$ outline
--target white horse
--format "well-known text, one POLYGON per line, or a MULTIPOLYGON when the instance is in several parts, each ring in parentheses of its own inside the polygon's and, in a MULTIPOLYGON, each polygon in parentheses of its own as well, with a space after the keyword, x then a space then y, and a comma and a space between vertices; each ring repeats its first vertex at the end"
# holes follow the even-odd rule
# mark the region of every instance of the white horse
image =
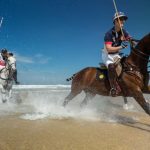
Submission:
POLYGON ((11 97, 12 90, 13 80, 13 75, 16 70, 16 62, 15 58, 11 57, 10 56, 6 62, 6 66, 0 70, 0 84, 2 85, 1 92, 2 102, 4 103, 8 101, 11 97))

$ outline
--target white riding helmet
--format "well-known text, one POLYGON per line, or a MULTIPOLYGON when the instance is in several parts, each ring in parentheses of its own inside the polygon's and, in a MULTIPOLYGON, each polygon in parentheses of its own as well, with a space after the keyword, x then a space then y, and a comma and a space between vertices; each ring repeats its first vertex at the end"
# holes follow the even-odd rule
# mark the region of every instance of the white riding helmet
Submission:
POLYGON ((125 22, 128 18, 123 12, 118 12, 114 14, 113 18, 113 22, 118 18, 124 18, 125 22))

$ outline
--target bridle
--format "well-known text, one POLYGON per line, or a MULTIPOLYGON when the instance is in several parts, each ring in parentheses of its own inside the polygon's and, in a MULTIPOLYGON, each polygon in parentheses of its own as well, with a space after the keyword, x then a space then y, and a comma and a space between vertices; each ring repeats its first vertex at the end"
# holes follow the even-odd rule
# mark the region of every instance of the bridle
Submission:
POLYGON ((8 66, 6 66, 0 70, 0 79, 7 81, 8 81, 12 80, 13 76, 12 69, 13 71, 12 66, 13 64, 14 66, 14 63, 10 64, 8 62, 8 66), (7 72, 8 70, 8 76, 5 78, 1 76, 4 70, 4 72, 7 72))
POLYGON ((140 40, 132 39, 130 40, 129 41, 129 42, 131 46, 130 46, 132 50, 132 54, 133 53, 142 59, 148 61, 149 59, 149 55, 144 53, 145 52, 143 52, 138 48, 136 47, 138 46, 135 47, 134 48, 132 43, 133 41, 138 43, 140 40))
MULTIPOLYGON (((141 78, 141 73, 138 67, 134 64, 132 64, 127 61, 126 63, 126 61, 124 62, 126 67, 125 72, 132 73, 130 74, 135 75, 139 78, 141 78)), ((139 48, 135 47, 134 48, 131 44, 132 41, 130 41, 131 49, 132 49, 131 53, 132 53, 139 57, 147 63, 150 62, 149 59, 149 55, 144 53, 145 52, 142 52, 139 48)))

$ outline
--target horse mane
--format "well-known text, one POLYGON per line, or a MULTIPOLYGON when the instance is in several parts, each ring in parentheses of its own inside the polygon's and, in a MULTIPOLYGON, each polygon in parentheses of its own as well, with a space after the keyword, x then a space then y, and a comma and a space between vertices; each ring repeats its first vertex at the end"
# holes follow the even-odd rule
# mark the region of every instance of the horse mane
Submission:
POLYGON ((149 49, 150 50, 150 46, 149 46, 150 45, 150 33, 149 33, 143 37, 144 37, 139 41, 139 43, 136 45, 136 47, 135 47, 136 49, 145 50, 149 49), (148 47, 149 46, 149 47, 148 47))

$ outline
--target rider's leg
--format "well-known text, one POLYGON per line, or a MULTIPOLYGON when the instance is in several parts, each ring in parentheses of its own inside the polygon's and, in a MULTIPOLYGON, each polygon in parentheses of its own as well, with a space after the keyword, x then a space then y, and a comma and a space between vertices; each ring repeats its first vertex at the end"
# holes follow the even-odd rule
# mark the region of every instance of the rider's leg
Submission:
POLYGON ((17 70, 15 70, 14 74, 13 72, 13 77, 16 84, 20 84, 19 83, 17 80, 17 70))
POLYGON ((116 67, 115 64, 112 63, 108 65, 108 75, 111 88, 110 92, 111 96, 116 96, 117 93, 115 92, 117 91, 116 88, 116 81, 117 77, 116 70, 115 71, 116 67))

